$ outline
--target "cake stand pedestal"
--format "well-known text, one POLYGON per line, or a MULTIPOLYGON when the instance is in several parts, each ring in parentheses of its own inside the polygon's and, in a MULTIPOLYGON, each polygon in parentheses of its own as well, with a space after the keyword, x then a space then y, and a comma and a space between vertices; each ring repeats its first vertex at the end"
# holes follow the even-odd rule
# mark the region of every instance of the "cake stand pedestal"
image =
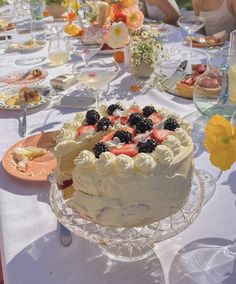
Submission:
POLYGON ((66 226, 69 230, 91 242, 98 244, 102 252, 108 257, 117 261, 129 262, 138 261, 146 258, 153 253, 153 245, 158 242, 165 240, 179 233, 185 229, 195 220, 199 213, 203 204, 204 196, 204 182, 196 170, 193 179, 192 186, 189 197, 183 208, 175 214, 168 217, 157 222, 140 227, 119 228, 115 227, 106 227, 81 218, 78 213, 69 206, 69 201, 63 200, 62 191, 58 190, 55 180, 52 182, 50 192, 50 200, 53 212, 62 224, 66 226))

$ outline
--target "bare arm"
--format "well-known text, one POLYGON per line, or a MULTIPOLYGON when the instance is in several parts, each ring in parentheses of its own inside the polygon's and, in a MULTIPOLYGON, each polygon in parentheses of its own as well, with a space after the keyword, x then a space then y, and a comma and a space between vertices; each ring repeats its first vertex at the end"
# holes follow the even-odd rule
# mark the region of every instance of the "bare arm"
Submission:
POLYGON ((231 0, 232 13, 236 18, 236 1, 231 0))
POLYGON ((199 4, 199 0, 192 0, 192 4, 194 11, 195 15, 198 16, 199 16, 200 7, 199 6, 200 2, 199 4))
POLYGON ((150 5, 155 5, 165 14, 165 18, 162 20, 165 22, 171 24, 175 23, 177 19, 178 19, 180 15, 178 11, 172 5, 168 0, 146 0, 146 2, 150 5))

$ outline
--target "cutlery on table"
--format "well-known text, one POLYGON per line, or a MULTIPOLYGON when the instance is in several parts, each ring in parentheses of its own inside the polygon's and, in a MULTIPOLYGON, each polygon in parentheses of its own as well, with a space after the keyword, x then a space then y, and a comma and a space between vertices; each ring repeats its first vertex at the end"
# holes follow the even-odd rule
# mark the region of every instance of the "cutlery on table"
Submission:
POLYGON ((20 131, 20 135, 21 137, 25 137, 27 125, 26 116, 27 106, 28 106, 26 103, 22 105, 23 115, 21 122, 20 131))
POLYGON ((164 82, 163 86, 166 91, 172 94, 176 94, 175 87, 177 82, 184 78, 185 74, 186 76, 185 70, 187 66, 188 61, 187 60, 183 60, 173 74, 164 82))
POLYGON ((65 226, 59 222, 60 226, 60 237, 61 243, 65 246, 69 246, 72 242, 72 235, 70 231, 65 226))

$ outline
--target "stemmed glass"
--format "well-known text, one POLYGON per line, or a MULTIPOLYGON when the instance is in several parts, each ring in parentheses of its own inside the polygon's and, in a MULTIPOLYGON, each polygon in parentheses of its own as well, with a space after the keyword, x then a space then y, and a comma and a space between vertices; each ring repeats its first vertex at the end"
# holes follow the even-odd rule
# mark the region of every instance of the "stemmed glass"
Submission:
POLYGON ((87 37, 81 36, 77 36, 69 39, 69 47, 71 51, 73 54, 82 58, 85 66, 87 66, 89 61, 93 56, 99 52, 102 47, 103 43, 103 39, 96 40, 85 38, 87 37))
POLYGON ((12 11, 6 11, 1 14, 0 15, 0 26, 2 26, 4 30, 5 34, 6 48, 10 45, 9 44, 7 33, 7 27, 9 23, 13 20, 13 15, 12 11))
POLYGON ((103 99, 102 96, 105 87, 115 78, 119 71, 119 68, 116 62, 112 59, 104 59, 100 60, 94 60, 88 63, 88 65, 80 66, 75 70, 75 72, 80 83, 86 86, 88 89, 91 88, 95 90, 96 108, 99 109, 99 104, 101 99, 103 99))
POLYGON ((196 16, 183 16, 178 19, 178 24, 181 28, 187 32, 190 38, 190 50, 185 54, 182 55, 188 58, 190 58, 197 55, 192 50, 192 35, 195 31, 196 32, 202 28, 205 24, 205 19, 204 17, 196 16))

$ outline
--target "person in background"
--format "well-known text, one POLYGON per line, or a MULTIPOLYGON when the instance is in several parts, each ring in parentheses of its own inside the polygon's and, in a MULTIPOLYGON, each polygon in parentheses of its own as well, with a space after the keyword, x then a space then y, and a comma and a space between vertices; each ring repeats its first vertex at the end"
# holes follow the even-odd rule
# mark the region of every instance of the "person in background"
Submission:
POLYGON ((178 6, 175 0, 144 0, 146 8, 147 16, 148 18, 153 19, 158 21, 162 21, 169 24, 175 24, 178 19, 180 16, 180 11, 178 6))
POLYGON ((225 31, 229 37, 229 33, 236 29, 236 0, 192 0, 193 7, 194 9, 195 15, 204 17, 206 21, 204 28, 206 35, 213 35, 216 33, 225 31))

